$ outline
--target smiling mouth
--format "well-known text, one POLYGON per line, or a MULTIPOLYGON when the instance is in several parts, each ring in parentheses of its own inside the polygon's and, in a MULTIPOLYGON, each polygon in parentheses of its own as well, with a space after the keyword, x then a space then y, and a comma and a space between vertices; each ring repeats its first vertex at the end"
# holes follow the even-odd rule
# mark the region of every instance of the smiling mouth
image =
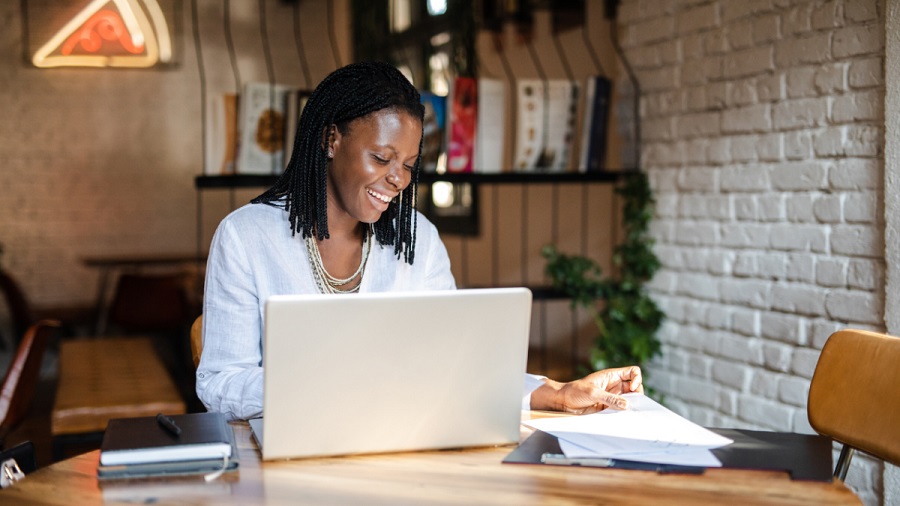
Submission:
POLYGON ((367 193, 377 199, 385 203, 390 203, 392 199, 393 198, 370 189, 367 189, 367 193))

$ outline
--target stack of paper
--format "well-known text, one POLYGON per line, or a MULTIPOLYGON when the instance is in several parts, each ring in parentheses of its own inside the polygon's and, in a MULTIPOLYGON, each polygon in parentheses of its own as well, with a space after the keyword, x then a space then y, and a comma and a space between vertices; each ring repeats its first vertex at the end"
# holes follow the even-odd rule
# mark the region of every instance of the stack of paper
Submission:
POLYGON ((627 410, 609 409, 590 415, 529 420, 522 423, 557 437, 561 448, 568 458, 601 458, 676 465, 711 467, 721 467, 721 463, 709 450, 733 443, 730 439, 718 435, 678 415, 642 394, 625 394, 630 403, 627 410))

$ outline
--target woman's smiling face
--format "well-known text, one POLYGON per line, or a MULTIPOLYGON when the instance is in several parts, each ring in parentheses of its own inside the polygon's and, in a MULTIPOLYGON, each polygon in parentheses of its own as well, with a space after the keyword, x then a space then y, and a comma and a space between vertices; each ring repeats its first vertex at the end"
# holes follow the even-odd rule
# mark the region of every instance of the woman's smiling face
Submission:
POLYGON ((347 226, 355 226, 358 222, 373 223, 378 220, 394 198, 410 184, 413 170, 418 155, 422 128, 421 120, 404 111, 390 108, 380 110, 350 122, 344 134, 335 128, 329 149, 332 155, 327 172, 328 193, 327 191, 329 230, 334 224, 347 222, 347 226))

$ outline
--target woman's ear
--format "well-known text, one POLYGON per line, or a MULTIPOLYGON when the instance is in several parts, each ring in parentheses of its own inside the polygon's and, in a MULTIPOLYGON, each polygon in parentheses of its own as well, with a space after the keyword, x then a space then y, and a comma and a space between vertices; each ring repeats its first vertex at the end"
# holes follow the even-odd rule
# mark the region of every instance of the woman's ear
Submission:
POLYGON ((323 128, 321 145, 321 149, 326 152, 329 159, 334 157, 334 144, 340 134, 335 124, 330 125, 330 126, 323 128))

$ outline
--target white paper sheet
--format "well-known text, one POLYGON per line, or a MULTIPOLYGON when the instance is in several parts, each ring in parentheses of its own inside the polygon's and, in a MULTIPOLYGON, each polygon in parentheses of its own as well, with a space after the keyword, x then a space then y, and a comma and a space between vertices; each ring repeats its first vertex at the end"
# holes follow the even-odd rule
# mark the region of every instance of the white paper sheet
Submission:
POLYGON ((522 423, 551 434, 559 438, 561 447, 567 457, 588 457, 609 458, 666 464, 712 467, 720 467, 722 463, 708 450, 730 444, 732 440, 718 435, 674 413, 643 394, 625 394, 631 404, 628 410, 607 409, 599 413, 588 415, 529 420, 522 423))

